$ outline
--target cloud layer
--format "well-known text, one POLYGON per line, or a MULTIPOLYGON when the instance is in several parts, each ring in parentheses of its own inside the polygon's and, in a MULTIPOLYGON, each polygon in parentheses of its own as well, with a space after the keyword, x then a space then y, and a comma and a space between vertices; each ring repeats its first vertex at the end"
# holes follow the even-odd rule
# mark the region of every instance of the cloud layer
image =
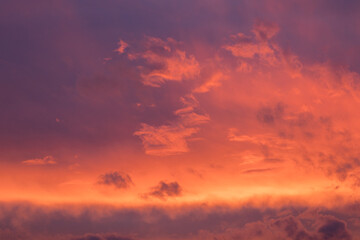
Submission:
MULTIPOLYGON (((358 212, 347 212, 342 209, 309 208, 300 206, 296 207, 270 208, 245 207, 235 208, 217 206, 211 207, 202 206, 166 209, 158 208, 129 209, 109 208, 109 206, 94 206, 84 207, 70 206, 61 209, 19 204, 14 205, 2 204, 1 211, 1 221, 0 236, 4 239, 43 239, 56 240, 60 239, 85 240, 166 239, 223 239, 227 240, 238 239, 284 239, 343 240, 358 239, 358 229, 359 223, 356 219, 358 212)), ((348 206, 350 210, 357 206, 348 206)))

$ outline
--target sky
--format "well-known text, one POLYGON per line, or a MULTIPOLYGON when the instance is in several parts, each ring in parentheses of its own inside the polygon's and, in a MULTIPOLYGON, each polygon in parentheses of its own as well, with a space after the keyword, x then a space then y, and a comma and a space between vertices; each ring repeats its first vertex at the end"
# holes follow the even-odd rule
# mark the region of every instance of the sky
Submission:
POLYGON ((360 240, 360 44, 360 2, 353 0, 342 1, 334 0, 139 0, 63 0, 2 0, 0 13, 0 239, 9 240, 349 240, 360 240))

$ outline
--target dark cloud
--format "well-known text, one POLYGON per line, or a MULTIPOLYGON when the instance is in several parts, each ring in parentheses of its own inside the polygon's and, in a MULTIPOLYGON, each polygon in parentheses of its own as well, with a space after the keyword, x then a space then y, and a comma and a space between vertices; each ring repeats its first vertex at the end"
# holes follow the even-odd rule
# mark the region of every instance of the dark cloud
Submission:
POLYGON ((358 204, 348 206, 349 209, 332 209, 332 210, 293 206, 278 208, 242 207, 232 208, 220 205, 216 206, 197 205, 184 207, 178 206, 174 211, 160 207, 128 208, 119 208, 95 205, 84 207, 77 206, 65 207, 44 207, 25 204, 0 204, 0 239, 9 240, 115 240, 142 239, 148 240, 161 239, 181 239, 185 240, 202 239, 246 240, 251 239, 267 240, 272 239, 315 240, 350 240, 358 235, 357 227, 351 219, 360 217, 358 204))
POLYGON ((192 168, 188 168, 187 170, 189 173, 194 175, 202 179, 203 179, 203 174, 197 170, 192 168))
POLYGON ((152 188, 150 192, 144 195, 146 197, 150 196, 155 197, 162 199, 165 199, 169 197, 173 197, 180 196, 182 193, 182 189, 180 185, 176 182, 171 182, 167 183, 163 181, 160 181, 158 185, 152 188))
POLYGON ((260 122, 270 124, 274 123, 275 119, 272 109, 267 107, 262 107, 257 113, 257 118, 260 122))
POLYGON ((352 238, 346 226, 346 223, 337 219, 329 219, 320 227, 319 227, 318 231, 321 240, 351 240, 352 238))
POLYGON ((115 234, 100 235, 96 234, 86 234, 85 236, 72 238, 71 240, 133 240, 132 238, 122 237, 115 234))
POLYGON ((306 231, 302 224, 292 216, 291 217, 287 217, 282 219, 276 220, 273 224, 274 227, 280 229, 285 235, 291 239, 300 240, 315 240, 316 238, 312 236, 311 235, 308 231, 306 231))
POLYGON ((133 185, 133 182, 130 176, 127 174, 121 173, 116 171, 114 172, 110 172, 102 175, 101 174, 97 183, 103 185, 113 186, 119 189, 123 189, 128 188, 132 185, 133 185))
MULTIPOLYGON (((261 168, 257 169, 249 169, 242 172, 246 174, 253 173, 259 173, 271 171, 275 169, 276 168, 261 168)), ((266 161, 272 161, 270 160, 266 159, 268 160, 266 161)))
POLYGON ((305 127, 314 122, 315 119, 314 118, 313 114, 309 112, 302 112, 297 115, 295 120, 292 123, 296 126, 300 127, 305 127))
POLYGON ((337 176, 339 180, 343 181, 348 177, 348 173, 355 167, 352 164, 348 163, 342 163, 344 164, 337 165, 334 171, 335 175, 337 176))
POLYGON ((259 122, 267 124, 274 124, 276 120, 281 119, 285 109, 285 107, 283 103, 278 103, 273 107, 262 107, 257 111, 256 116, 259 122))
POLYGON ((319 228, 315 232, 315 230, 311 231, 307 230, 301 221, 297 218, 292 216, 277 220, 272 224, 277 228, 281 229, 290 239, 301 240, 350 240, 352 239, 351 235, 348 230, 345 222, 335 218, 336 217, 325 217, 325 222, 321 224, 319 228))

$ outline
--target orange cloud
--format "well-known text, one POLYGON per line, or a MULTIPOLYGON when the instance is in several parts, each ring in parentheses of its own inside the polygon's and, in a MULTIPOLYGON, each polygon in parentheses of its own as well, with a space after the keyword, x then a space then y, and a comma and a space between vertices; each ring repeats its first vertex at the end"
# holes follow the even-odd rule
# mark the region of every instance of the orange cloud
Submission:
POLYGON ((42 158, 31 159, 23 161, 22 162, 23 164, 28 165, 52 165, 56 164, 56 162, 53 156, 46 156, 42 158))
POLYGON ((209 91, 213 88, 217 87, 221 85, 221 81, 223 81, 226 77, 226 76, 223 72, 219 71, 219 72, 214 73, 207 81, 195 89, 194 90, 193 92, 196 93, 204 93, 209 91))
POLYGON ((185 107, 177 110, 173 113, 179 117, 179 119, 170 125, 152 126, 142 123, 140 129, 133 134, 139 136, 143 143, 146 153, 150 155, 157 155, 162 156, 171 155, 188 152, 187 138, 188 138, 199 131, 198 125, 206 123, 210 120, 209 116, 205 114, 197 113, 198 103, 196 99, 193 95, 188 95, 180 99, 185 106, 185 107))
POLYGON ((129 55, 130 60, 141 59, 145 59, 147 66, 138 66, 141 71, 141 76, 143 80, 143 84, 155 87, 160 87, 164 82, 169 81, 181 82, 186 79, 194 79, 200 74, 200 66, 199 64, 193 55, 188 55, 185 51, 178 49, 176 45, 180 45, 173 39, 169 38, 165 41, 161 39, 153 37, 147 37, 145 45, 146 49, 141 52, 137 52, 129 55))
POLYGON ((119 46, 115 51, 119 53, 119 54, 123 54, 125 51, 125 49, 129 47, 129 45, 127 43, 120 39, 118 43, 118 47, 119 46))
POLYGON ((276 54, 276 46, 272 44, 266 38, 266 41, 260 41, 259 39, 250 37, 243 34, 244 33, 240 33, 236 35, 233 35, 232 38, 235 43, 223 46, 223 48, 229 51, 236 57, 240 57, 246 59, 258 59, 261 61, 271 65, 277 65, 279 60, 276 54))
POLYGON ((199 130, 196 128, 188 128, 182 125, 164 125, 157 127, 151 126, 147 124, 143 123, 140 129, 133 134, 140 137, 143 143, 146 153, 150 155, 156 155, 163 156, 177 154, 186 152, 189 150, 187 145, 186 138, 196 133, 199 130))

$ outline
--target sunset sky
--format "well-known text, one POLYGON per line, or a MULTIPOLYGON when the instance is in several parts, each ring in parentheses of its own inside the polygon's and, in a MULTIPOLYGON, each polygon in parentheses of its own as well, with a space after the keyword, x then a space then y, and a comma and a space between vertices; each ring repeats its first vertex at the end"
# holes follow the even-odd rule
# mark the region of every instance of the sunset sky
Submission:
POLYGON ((360 2, 355 0, 125 0, 2 0, 0 7, 0 240, 310 240, 360 240, 360 2))

